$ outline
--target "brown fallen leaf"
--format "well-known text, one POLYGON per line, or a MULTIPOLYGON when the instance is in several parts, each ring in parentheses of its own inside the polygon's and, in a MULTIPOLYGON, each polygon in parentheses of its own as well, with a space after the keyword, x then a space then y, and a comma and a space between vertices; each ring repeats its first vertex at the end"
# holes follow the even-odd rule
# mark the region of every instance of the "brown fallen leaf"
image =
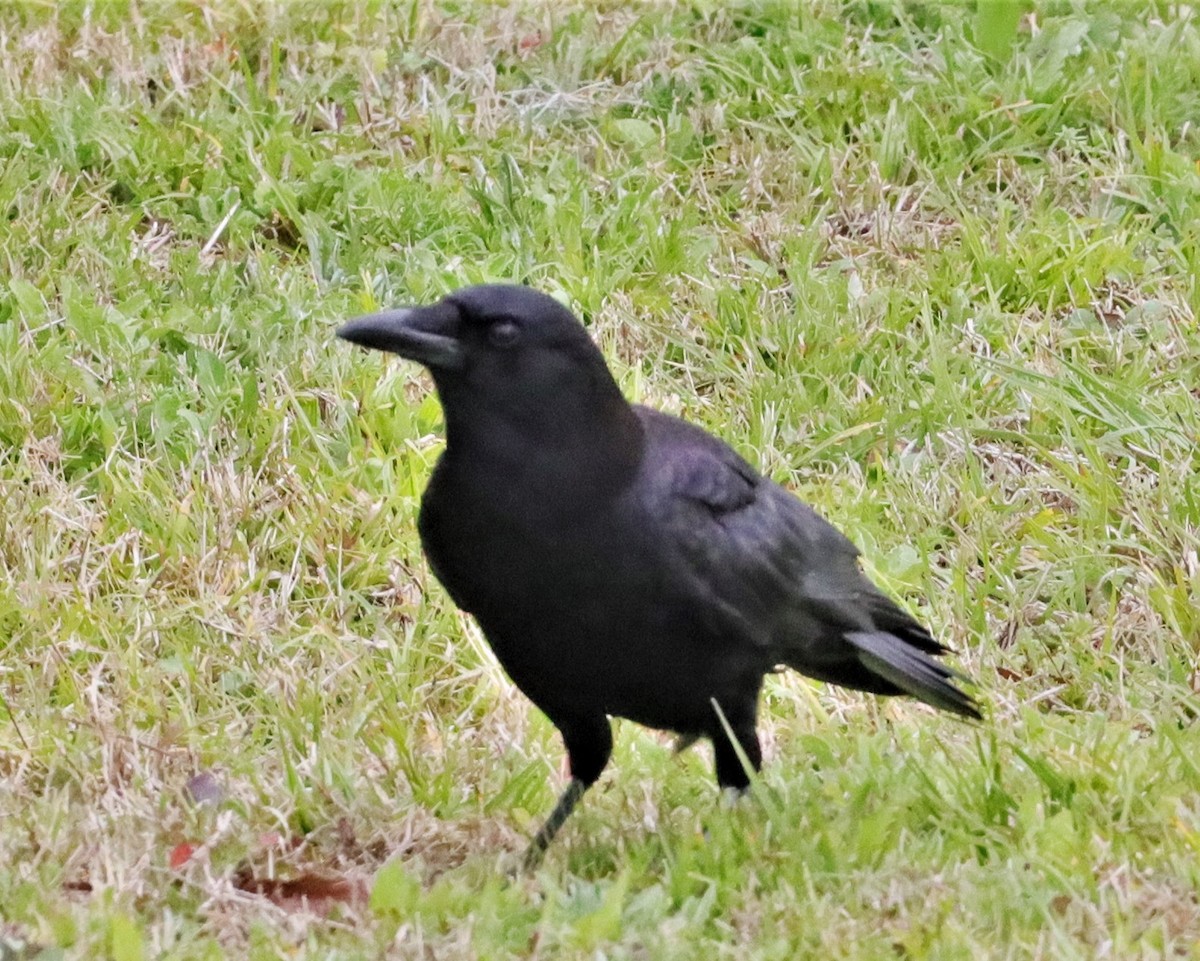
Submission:
POLYGON ((326 876, 306 873, 290 879, 257 878, 244 868, 234 879, 234 885, 239 890, 264 897, 278 906, 290 911, 306 910, 321 914, 328 913, 335 904, 366 905, 369 889, 366 880, 326 876))

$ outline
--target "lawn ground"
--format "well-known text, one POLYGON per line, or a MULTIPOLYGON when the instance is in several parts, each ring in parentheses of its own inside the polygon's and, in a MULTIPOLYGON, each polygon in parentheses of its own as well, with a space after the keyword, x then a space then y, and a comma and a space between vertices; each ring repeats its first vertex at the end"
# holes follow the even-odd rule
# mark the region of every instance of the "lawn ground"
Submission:
POLYGON ((6 4, 0 18, 0 959, 364 958, 1061 959, 1200 958, 1200 560, 1200 165, 1200 20, 1174 3, 921 6, 876 3, 601 5, 138 3, 6 4), (416 503, 440 448, 440 410, 421 371, 332 340, 340 320, 383 304, 428 301, 459 285, 525 280, 564 298, 586 319, 628 395, 700 422, 818 508, 862 546, 869 571, 956 650, 988 711, 978 726, 783 675, 769 679, 762 711, 767 767, 751 798, 721 805, 704 748, 675 757, 666 738, 619 723, 614 763, 536 874, 507 884, 502 869, 551 806, 562 781, 556 732, 506 681, 479 634, 428 574, 414 531, 416 503))

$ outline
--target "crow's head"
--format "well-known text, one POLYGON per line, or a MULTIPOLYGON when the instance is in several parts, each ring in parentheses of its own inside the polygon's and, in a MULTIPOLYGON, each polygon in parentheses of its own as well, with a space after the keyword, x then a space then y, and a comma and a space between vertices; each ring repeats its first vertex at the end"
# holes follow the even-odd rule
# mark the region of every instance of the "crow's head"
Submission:
POLYGON ((561 355, 561 362, 589 362, 599 356, 585 330, 571 312, 551 297, 528 287, 509 285, 482 285, 458 290, 432 306, 397 308, 353 319, 340 328, 337 336, 362 346, 392 352, 428 367, 441 380, 487 371, 512 375, 528 374, 532 365, 549 363, 554 355, 561 355))
POLYGON ((527 287, 511 285, 485 285, 460 289, 432 306, 396 308, 351 320, 338 330, 339 337, 366 347, 392 352, 426 366, 431 371, 449 419, 469 411, 476 424, 496 419, 525 424, 530 431, 546 432, 549 419, 575 419, 581 428, 600 409, 626 405, 599 351, 575 316, 552 297, 527 287))

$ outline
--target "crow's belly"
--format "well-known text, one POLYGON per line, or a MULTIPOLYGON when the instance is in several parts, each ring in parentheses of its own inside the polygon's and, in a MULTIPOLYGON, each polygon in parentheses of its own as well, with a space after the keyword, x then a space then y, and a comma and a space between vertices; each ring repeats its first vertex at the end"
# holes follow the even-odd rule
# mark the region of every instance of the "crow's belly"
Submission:
POLYGON ((714 728, 713 698, 729 709, 755 701, 762 675, 772 667, 761 650, 743 637, 714 635, 711 618, 704 618, 703 602, 675 590, 648 529, 628 525, 620 532, 600 524, 583 525, 551 543, 542 532, 505 529, 495 517, 482 524, 466 510, 452 516, 427 505, 422 515, 422 541, 434 571, 458 604, 476 617, 501 664, 517 686, 553 720, 610 713, 648 726, 687 733, 706 733, 714 728))
POLYGON ((483 630, 502 665, 517 686, 552 718, 602 713, 629 719, 650 727, 686 733, 709 733, 717 723, 712 701, 716 698, 728 715, 755 701, 763 674, 771 667, 731 638, 712 638, 682 615, 672 619, 670 603, 664 602, 652 618, 625 618, 619 604, 614 604, 601 631, 581 624, 573 617, 556 618, 548 614, 523 632, 511 624, 493 624, 481 618, 483 630))

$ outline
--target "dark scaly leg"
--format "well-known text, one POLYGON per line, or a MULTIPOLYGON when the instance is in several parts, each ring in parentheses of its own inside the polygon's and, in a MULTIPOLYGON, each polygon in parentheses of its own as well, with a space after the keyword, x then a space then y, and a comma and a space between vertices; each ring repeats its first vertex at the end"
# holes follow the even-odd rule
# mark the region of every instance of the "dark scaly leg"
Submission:
POLYGON ((541 861, 549 845, 587 790, 587 786, 582 781, 572 778, 549 816, 531 841, 525 853, 524 864, 526 869, 536 868, 541 861))
POLYGON ((719 785, 723 788, 729 788, 741 793, 750 786, 750 774, 730 737, 731 733, 753 772, 761 770, 762 754, 756 731, 756 703, 752 703, 749 712, 736 710, 732 705, 722 705, 724 717, 728 727, 720 722, 720 714, 711 737, 714 747, 716 774, 719 785))
POLYGON ((599 777, 611 757, 612 747, 611 729, 607 718, 602 716, 562 721, 552 718, 562 734, 569 758, 572 778, 549 817, 531 841, 525 853, 524 864, 526 869, 535 868, 541 861, 549 845, 587 790, 599 777))

